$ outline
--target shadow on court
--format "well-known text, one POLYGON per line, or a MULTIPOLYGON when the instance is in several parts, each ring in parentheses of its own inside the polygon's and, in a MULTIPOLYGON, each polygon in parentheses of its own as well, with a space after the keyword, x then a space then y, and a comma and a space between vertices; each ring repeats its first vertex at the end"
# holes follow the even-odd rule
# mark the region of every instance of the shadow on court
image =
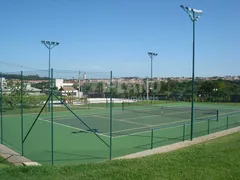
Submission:
MULTIPOLYGON (((94 161, 94 162, 96 161, 100 161, 107 160, 107 158, 105 157, 103 157, 91 155, 88 154, 88 155, 81 152, 78 153, 74 152, 70 153, 68 150, 68 152, 60 151, 54 151, 54 156, 57 158, 54 158, 54 162, 68 162, 72 161, 70 162, 76 161, 74 162, 79 163, 79 161, 85 161, 83 160, 94 161)), ((38 162, 51 162, 51 160, 47 159, 49 160, 42 160, 38 162)), ((50 154, 53 152, 46 150, 45 151, 45 152, 50 154)))
MULTIPOLYGON (((154 137, 153 140, 153 147, 158 147, 171 144, 183 141, 183 137, 181 136, 177 137, 154 137)), ((137 149, 146 150, 151 149, 151 140, 149 140, 149 143, 144 144, 137 146, 133 147, 137 149)), ((149 137, 150 139, 150 136, 149 137)))

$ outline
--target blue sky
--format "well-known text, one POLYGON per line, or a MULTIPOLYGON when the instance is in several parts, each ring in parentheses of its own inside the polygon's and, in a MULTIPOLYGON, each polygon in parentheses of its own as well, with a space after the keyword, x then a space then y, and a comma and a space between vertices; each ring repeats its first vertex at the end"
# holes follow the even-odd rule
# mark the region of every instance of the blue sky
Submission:
POLYGON ((203 10, 203 14, 196 25, 196 76, 235 75, 239 75, 240 60, 239 55, 240 25, 239 21, 240 17, 239 11, 240 1, 235 0, 112 0, 1 0, 0 12, 1 41, 0 50, 0 71, 15 71, 21 69, 17 67, 11 67, 3 62, 41 69, 48 69, 48 51, 39 41, 44 40, 60 41, 60 45, 52 50, 52 68, 59 69, 89 71, 113 71, 113 76, 138 76, 143 77, 150 76, 150 60, 146 51, 152 51, 159 54, 154 60, 153 75, 158 77, 177 76, 191 76, 192 46, 192 24, 188 16, 179 6, 180 4, 203 10))

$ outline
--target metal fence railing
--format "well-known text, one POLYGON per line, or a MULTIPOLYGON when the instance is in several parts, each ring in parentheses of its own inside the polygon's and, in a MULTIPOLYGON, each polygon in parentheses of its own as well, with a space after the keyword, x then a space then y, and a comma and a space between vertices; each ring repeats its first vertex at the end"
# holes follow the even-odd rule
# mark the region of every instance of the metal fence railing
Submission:
MULTIPOLYGON (((190 107, 188 102, 171 102, 171 104, 164 98, 162 99, 144 98, 146 91, 142 88, 138 79, 132 80, 126 79, 131 84, 127 86, 121 77, 114 77, 112 72, 89 72, 58 70, 51 70, 50 78, 48 70, 23 71, 13 72, 0 72, 0 142, 22 155, 41 164, 66 164, 92 162, 97 162, 149 149, 190 139, 190 107), (139 93, 139 97, 131 96, 135 93, 139 93)), ((235 127, 240 125, 240 113, 238 104, 233 105, 214 103, 196 104, 196 108, 193 136, 197 137, 235 127)), ((143 83, 142 87, 146 87, 143 83)))

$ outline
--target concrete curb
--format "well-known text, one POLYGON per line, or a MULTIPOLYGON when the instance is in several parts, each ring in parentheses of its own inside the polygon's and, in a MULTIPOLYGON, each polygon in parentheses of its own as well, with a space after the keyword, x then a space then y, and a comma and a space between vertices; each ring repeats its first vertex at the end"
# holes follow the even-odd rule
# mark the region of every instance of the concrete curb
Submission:
POLYGON ((0 156, 7 160, 9 162, 16 166, 40 166, 40 164, 36 162, 34 162, 29 159, 28 159, 16 152, 2 144, 0 144, 0 156))

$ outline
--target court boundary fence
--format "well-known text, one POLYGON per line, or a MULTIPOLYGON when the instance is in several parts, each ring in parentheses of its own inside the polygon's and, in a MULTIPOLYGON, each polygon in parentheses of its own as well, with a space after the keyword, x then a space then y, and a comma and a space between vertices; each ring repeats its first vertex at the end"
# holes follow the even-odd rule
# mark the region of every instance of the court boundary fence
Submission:
MULTIPOLYGON (((209 119, 206 121, 195 121, 194 124, 202 123, 207 122, 207 127, 206 129, 199 132, 193 134, 196 135, 198 133, 205 133, 205 135, 208 135, 212 133, 211 130, 215 130, 219 128, 225 128, 223 129, 227 130, 231 128, 230 126, 236 127, 235 126, 235 125, 238 126, 240 125, 240 121, 232 123, 230 123, 230 117, 228 114, 226 117, 222 118, 217 118, 216 122, 220 120, 218 119, 224 120, 225 118, 226 123, 222 126, 216 128, 216 127, 211 128, 211 124, 212 120, 210 119, 209 119)), ((188 140, 191 138, 187 137, 191 135, 186 133, 188 132, 186 130, 188 125, 189 127, 190 125, 190 123, 184 123, 183 125, 178 125, 173 127, 180 127, 182 126, 182 136, 175 138, 182 138, 182 141, 188 140)), ((154 142, 154 137, 155 139, 154 132, 156 131, 160 131, 164 128, 153 128, 151 129, 150 142, 150 149, 153 149, 155 144, 159 142, 154 142)))
MULTIPOLYGON (((21 76, 20 81, 20 100, 19 104, 20 108, 20 113, 21 131, 20 129, 21 135, 21 150, 20 154, 24 157, 24 145, 26 141, 37 122, 44 109, 47 108, 51 116, 51 164, 54 165, 54 100, 52 99, 56 98, 60 103, 62 105, 75 117, 92 133, 109 148, 109 158, 111 161, 112 157, 112 124, 113 126, 112 119, 112 107, 113 109, 112 87, 113 83, 112 82, 112 71, 109 72, 110 90, 110 98, 109 96, 110 102, 106 103, 106 108, 108 108, 108 103, 109 105, 109 109, 110 109, 109 113, 110 115, 109 119, 110 133, 109 135, 110 141, 109 143, 104 140, 104 139, 100 137, 96 131, 95 131, 74 112, 66 103, 55 94, 53 85, 54 83, 54 71, 55 70, 51 69, 51 76, 49 80, 50 85, 50 89, 49 94, 46 100, 37 115, 27 132, 25 136, 24 135, 24 118, 23 113, 24 115, 23 105, 24 107, 23 94, 24 83, 23 80, 23 71, 21 71, 20 76, 21 76)), ((4 144, 4 138, 3 133, 4 129, 3 124, 3 93, 2 80, 3 74, 4 73, 0 72, 1 81, 0 88, 1 93, 0 94, 0 122, 1 140, 1 144, 4 144)))
MULTIPOLYGON (((55 161, 54 156, 54 99, 57 99, 60 103, 69 112, 80 122, 85 125, 85 127, 99 139, 109 150, 108 158, 111 160, 113 156, 113 142, 112 144, 113 138, 113 110, 114 106, 113 99, 113 93, 112 89, 113 85, 113 78, 112 71, 109 72, 109 77, 110 85, 109 83, 110 88, 109 95, 110 102, 106 101, 106 109, 109 109, 109 142, 107 142, 82 119, 79 115, 74 112, 74 110, 56 94, 53 86, 54 82, 54 71, 55 70, 51 69, 51 76, 49 82, 51 85, 50 92, 48 95, 46 100, 42 106, 36 117, 32 123, 26 134, 24 136, 24 105, 23 90, 24 86, 23 71, 20 72, 20 102, 19 100, 20 123, 21 147, 20 153, 24 156, 25 149, 24 149, 26 141, 31 133, 36 124, 44 110, 45 109, 49 108, 49 113, 51 117, 50 119, 51 125, 50 123, 51 129, 51 143, 49 146, 51 150, 51 163, 53 166, 55 161)), ((4 73, 0 72, 1 81, 0 86, 1 93, 0 94, 0 118, 1 144, 4 144, 4 137, 3 133, 5 130, 3 124, 3 94, 2 79, 4 73)), ((189 124, 182 124, 182 136, 177 138, 182 141, 189 140, 188 135, 186 129, 189 124)), ((155 132, 165 128, 158 128, 160 129, 154 128, 156 129, 151 129, 150 134, 150 141, 148 147, 150 144, 150 149, 154 149, 154 140, 155 132)), ((207 134, 211 134, 211 121, 210 118, 207 122, 207 134)), ((228 130, 232 124, 229 121, 229 115, 226 118, 226 124, 224 127, 228 130)), ((124 110, 124 105, 127 103, 123 102, 118 108, 124 110)), ((217 110, 217 121, 219 121, 219 114, 217 110)), ((150 104, 153 105, 153 101, 151 101, 150 104)))

